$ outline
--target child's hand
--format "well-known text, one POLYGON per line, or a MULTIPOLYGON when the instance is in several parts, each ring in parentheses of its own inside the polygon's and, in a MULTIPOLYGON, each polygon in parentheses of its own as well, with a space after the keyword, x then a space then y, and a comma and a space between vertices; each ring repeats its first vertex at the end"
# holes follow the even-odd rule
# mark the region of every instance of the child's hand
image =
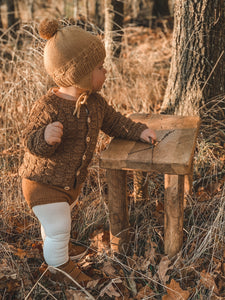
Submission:
POLYGON ((63 134, 63 125, 59 122, 58 121, 47 125, 47 126, 44 133, 44 137, 47 144, 52 145, 56 144, 61 142, 61 138, 63 134))
POLYGON ((142 132, 140 136, 140 139, 147 142, 148 143, 152 143, 153 145, 156 141, 156 135, 155 131, 149 128, 148 128, 143 131, 142 132))

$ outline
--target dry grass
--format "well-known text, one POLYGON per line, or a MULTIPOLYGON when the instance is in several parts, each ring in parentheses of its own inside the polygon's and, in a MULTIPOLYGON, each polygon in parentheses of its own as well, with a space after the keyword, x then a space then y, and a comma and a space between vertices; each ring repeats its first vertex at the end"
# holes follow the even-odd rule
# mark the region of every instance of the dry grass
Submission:
MULTIPOLYGON (((110 283, 119 296, 115 299, 161 299, 166 291, 167 280, 175 279, 182 288, 190 292, 190 299, 217 299, 225 293, 224 288, 218 285, 224 284, 225 269, 223 261, 225 257, 223 251, 225 245, 224 234, 225 227, 224 210, 225 197, 224 176, 224 145, 217 139, 224 130, 223 120, 219 123, 213 119, 213 129, 208 120, 212 118, 213 105, 204 116, 206 121, 202 126, 196 149, 195 160, 193 195, 188 197, 184 224, 185 240, 181 255, 169 262, 163 276, 159 269, 164 259, 163 250, 163 186, 162 177, 156 174, 149 176, 149 190, 152 200, 140 202, 134 205, 131 173, 129 177, 129 205, 131 229, 133 236, 131 255, 120 260, 111 256, 108 245, 108 215, 106 194, 107 190, 104 171, 98 168, 99 153, 106 146, 110 139, 103 134, 100 135, 96 151, 78 207, 73 212, 72 237, 90 245, 92 250, 87 260, 79 263, 86 272, 92 272, 94 277, 102 280, 88 289, 95 299, 114 299, 102 290, 110 283), (108 283, 106 273, 106 262, 114 269, 113 280, 108 283), (204 271, 214 280, 217 285, 205 285, 203 278, 204 271), (205 139, 205 132, 210 132, 205 139)), ((42 43, 36 35, 35 24, 31 26, 21 29, 16 38, 8 36, 8 41, 0 40, 1 45, 0 58, 2 83, 0 109, 1 134, 0 139, 1 188, 0 253, 0 289, 2 293, 1 299, 23 299, 30 293, 29 299, 76 299, 74 290, 65 288, 62 284, 55 284, 49 276, 40 277, 43 270, 38 268, 43 262, 40 239, 39 224, 27 206, 22 196, 20 179, 17 174, 23 155, 23 147, 21 141, 21 132, 33 103, 38 98, 53 84, 46 75, 42 63, 42 43)), ((123 44, 122 59, 111 63, 103 93, 116 108, 124 113, 159 111, 167 80, 171 50, 170 44, 171 34, 166 35, 160 31, 152 32, 148 29, 138 28, 126 28, 123 44)))

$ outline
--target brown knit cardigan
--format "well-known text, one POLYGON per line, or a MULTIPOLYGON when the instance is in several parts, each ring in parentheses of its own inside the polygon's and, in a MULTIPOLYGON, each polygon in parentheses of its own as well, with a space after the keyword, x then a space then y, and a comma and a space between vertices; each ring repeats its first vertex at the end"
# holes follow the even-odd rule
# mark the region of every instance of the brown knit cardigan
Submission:
POLYGON ((20 175, 25 178, 38 182, 61 187, 67 190, 73 188, 76 181, 79 185, 84 182, 87 174, 87 168, 92 158, 96 146, 98 135, 100 130, 111 136, 135 140, 139 140, 141 132, 148 127, 140 123, 136 123, 117 112, 108 104, 100 94, 94 93, 90 95, 85 105, 81 106, 80 114, 79 118, 73 115, 75 105, 74 101, 62 99, 55 95, 53 90, 49 90, 46 95, 41 98, 37 101, 32 109, 27 127, 24 131, 24 140, 26 152, 25 153, 23 163, 20 169, 20 175), (56 121, 63 123, 63 134, 61 143, 52 146, 46 143, 44 136, 44 132, 47 125, 56 121))

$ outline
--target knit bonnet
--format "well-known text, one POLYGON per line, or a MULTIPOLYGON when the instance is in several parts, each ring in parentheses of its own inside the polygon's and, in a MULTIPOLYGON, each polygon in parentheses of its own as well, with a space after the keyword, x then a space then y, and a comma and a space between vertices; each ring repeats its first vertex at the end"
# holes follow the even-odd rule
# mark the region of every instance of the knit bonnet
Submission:
POLYGON ((74 25, 72 26, 60 27, 59 23, 55 20, 44 19, 41 23, 39 29, 39 33, 41 38, 48 40, 44 49, 44 65, 47 72, 53 79, 58 86, 66 87, 75 86, 90 91, 92 90, 92 72, 98 64, 104 61, 105 55, 105 48, 100 38, 74 25))

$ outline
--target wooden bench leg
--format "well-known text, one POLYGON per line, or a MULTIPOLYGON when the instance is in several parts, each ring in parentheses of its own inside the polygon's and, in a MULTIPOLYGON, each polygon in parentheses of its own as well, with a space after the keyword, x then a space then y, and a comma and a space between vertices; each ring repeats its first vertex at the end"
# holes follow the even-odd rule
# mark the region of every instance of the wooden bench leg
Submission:
POLYGON ((184 175, 171 175, 165 174, 165 191, 164 208, 165 212, 164 223, 164 234, 165 252, 170 258, 177 254, 180 250, 182 246, 183 240, 183 217, 184 211, 183 213, 184 207, 184 175))
POLYGON ((127 190, 127 186, 126 171, 120 170, 109 169, 107 171, 108 193, 108 203, 110 226, 110 232, 111 248, 114 252, 125 253, 128 247, 129 239, 129 220, 128 211, 127 190))

